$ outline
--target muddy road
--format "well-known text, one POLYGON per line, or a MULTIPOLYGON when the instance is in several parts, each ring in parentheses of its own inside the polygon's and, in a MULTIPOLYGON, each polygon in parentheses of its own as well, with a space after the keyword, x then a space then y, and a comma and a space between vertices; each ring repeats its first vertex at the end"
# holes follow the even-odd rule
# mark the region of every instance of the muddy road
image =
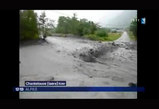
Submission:
MULTIPOLYGON (((53 80, 58 81, 66 81, 68 86, 128 86, 129 82, 137 83, 137 43, 130 40, 128 35, 125 31, 121 37, 117 40, 113 42, 101 42, 88 40, 75 37, 63 37, 51 36, 46 39, 48 43, 39 41, 37 43, 20 45, 20 86, 24 86, 24 81, 35 80, 33 81, 38 81, 42 80, 47 81, 53 80)), ((20 98, 48 98, 52 99, 57 98, 115 98, 119 99, 124 98, 137 98, 137 92, 46 92, 20 92, 20 98)))

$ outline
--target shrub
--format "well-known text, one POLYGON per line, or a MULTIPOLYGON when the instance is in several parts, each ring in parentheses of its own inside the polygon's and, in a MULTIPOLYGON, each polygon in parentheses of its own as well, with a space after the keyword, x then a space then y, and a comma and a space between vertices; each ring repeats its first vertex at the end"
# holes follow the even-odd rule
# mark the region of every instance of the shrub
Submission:
POLYGON ((100 37, 107 37, 108 35, 105 29, 97 29, 99 30, 95 31, 95 35, 96 35, 100 37))

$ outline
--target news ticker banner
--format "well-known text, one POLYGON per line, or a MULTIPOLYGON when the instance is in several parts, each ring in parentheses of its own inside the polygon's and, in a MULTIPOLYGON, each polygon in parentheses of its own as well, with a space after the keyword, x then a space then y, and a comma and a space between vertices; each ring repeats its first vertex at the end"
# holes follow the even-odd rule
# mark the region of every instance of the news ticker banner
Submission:
POLYGON ((145 88, 144 90, 144 87, 16 87, 15 86, 14 91, 19 92, 144 92, 145 88))
POLYGON ((16 92, 144 92, 144 87, 104 87, 102 86, 103 87, 98 86, 100 87, 95 86, 97 87, 74 87, 66 86, 66 81, 25 81, 25 86, 23 87, 15 87, 12 89, 16 92))

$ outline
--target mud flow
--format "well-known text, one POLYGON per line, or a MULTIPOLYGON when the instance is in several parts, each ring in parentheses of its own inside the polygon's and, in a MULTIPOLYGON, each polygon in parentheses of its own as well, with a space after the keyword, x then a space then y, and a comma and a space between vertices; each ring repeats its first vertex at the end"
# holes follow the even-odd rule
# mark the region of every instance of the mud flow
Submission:
MULTIPOLYGON (((24 81, 66 81, 68 86, 136 86, 137 82, 137 42, 129 40, 129 38, 126 32, 124 32, 121 37, 117 40, 113 42, 105 42, 93 41, 73 36, 69 37, 69 36, 65 37, 53 36, 47 37, 45 42, 41 40, 34 42, 29 42, 24 44, 20 46, 20 81, 19 85, 24 86, 24 81)), ((81 92, 77 93, 67 92, 55 92, 45 93, 41 92, 35 93, 24 92, 26 93, 20 92, 20 98, 77 98, 109 98, 137 98, 137 92, 131 92, 127 93, 123 92, 112 92, 114 93, 106 92, 101 93, 93 92, 89 93, 81 92)))

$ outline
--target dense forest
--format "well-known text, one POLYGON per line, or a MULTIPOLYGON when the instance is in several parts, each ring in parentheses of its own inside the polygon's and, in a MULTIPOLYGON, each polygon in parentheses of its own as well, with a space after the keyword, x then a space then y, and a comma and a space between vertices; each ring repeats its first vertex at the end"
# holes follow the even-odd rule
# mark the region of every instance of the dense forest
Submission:
MULTIPOLYGON (((69 17, 61 16, 59 17, 57 26, 55 28, 54 23, 54 21, 47 18, 44 11, 40 16, 39 18, 36 13, 32 10, 21 10, 20 13, 20 40, 31 40, 40 38, 41 35, 44 40, 47 36, 50 36, 54 34, 54 33, 63 34, 70 34, 77 35, 80 37, 84 37, 93 40, 98 40, 103 41, 110 40, 114 40, 120 37, 121 33, 117 33, 116 31, 111 32, 110 29, 101 27, 97 24, 92 21, 90 21, 86 19, 78 19, 76 14, 73 14, 73 17, 69 17)), ((134 36, 138 35, 137 34, 137 23, 134 19, 130 25, 130 29, 129 29, 134 36)))

